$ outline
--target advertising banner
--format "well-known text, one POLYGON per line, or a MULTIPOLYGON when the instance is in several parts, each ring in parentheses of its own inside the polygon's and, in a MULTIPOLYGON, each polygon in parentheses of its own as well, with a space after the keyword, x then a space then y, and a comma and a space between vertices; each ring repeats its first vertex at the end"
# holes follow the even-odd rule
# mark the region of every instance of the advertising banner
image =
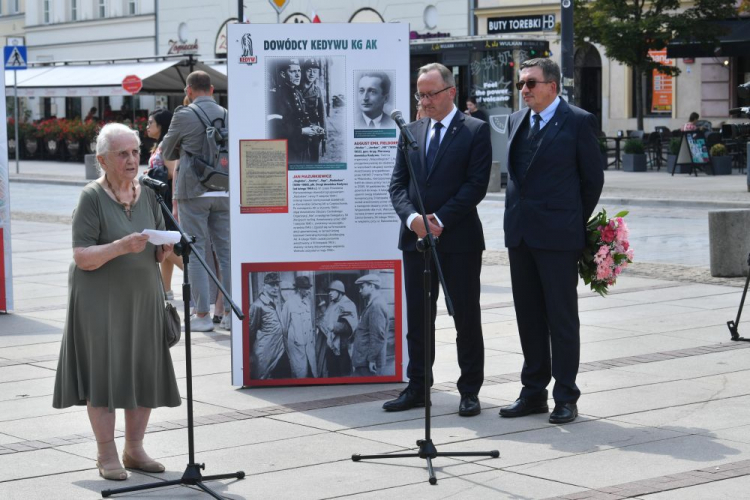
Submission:
MULTIPOLYGON (((5 312, 13 309, 11 253, 11 244, 9 174, 8 149, 7 127, 0 127, 0 311, 5 312)), ((2 122, 6 124, 6 107, 3 105, 0 115, 2 122)), ((4 95, 4 80, 0 78, 0 95, 4 95)), ((14 144, 18 146, 17 140, 14 144)))
MULTIPOLYGON (((651 113, 671 113, 673 101, 673 77, 659 72, 653 69, 652 80, 652 100, 651 113)), ((673 66, 675 61, 667 58, 667 48, 658 51, 650 50, 649 55, 653 60, 659 62, 664 65, 673 66)))
POLYGON ((246 315, 242 323, 235 318, 232 330, 232 384, 246 386, 403 381, 405 321, 401 256, 396 247, 400 222, 391 205, 388 189, 397 150, 398 128, 389 115, 393 109, 409 109, 409 25, 391 24, 235 24, 227 27, 229 100, 232 293, 246 315))

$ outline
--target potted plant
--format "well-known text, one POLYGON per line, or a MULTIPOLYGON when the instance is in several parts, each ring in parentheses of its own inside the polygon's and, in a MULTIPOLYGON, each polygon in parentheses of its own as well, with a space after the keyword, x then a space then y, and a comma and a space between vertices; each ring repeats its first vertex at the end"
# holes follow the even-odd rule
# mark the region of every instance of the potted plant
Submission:
POLYGON ((646 172, 646 158, 645 149, 642 140, 637 138, 631 138, 624 141, 623 152, 623 170, 630 172, 646 172))
POLYGON ((38 151, 39 140, 42 136, 42 133, 38 125, 32 122, 27 121, 19 123, 19 135, 22 139, 25 151, 28 156, 33 157, 38 151))
POLYGON ((82 123, 83 135, 84 135, 83 140, 85 146, 88 154, 95 154, 96 150, 96 140, 101 124, 93 120, 89 120, 82 123))
POLYGON ((80 120, 72 119, 73 120, 63 119, 58 121, 61 127, 61 133, 64 140, 69 155, 73 158, 78 158, 81 143, 85 136, 83 124, 80 120))
MULTIPOLYGON (((9 158, 14 154, 16 150, 17 142, 15 134, 15 121, 12 117, 7 119, 7 130, 8 148, 9 158)), ((20 136, 20 129, 19 134, 20 136)))
POLYGON ((40 122, 38 126, 40 130, 45 148, 48 153, 53 156, 58 152, 60 143, 63 139, 62 128, 59 121, 55 118, 51 118, 40 122))
POLYGON ((709 151, 713 175, 730 175, 732 172, 732 157, 728 155, 726 146, 720 143, 717 143, 712 146, 709 151))

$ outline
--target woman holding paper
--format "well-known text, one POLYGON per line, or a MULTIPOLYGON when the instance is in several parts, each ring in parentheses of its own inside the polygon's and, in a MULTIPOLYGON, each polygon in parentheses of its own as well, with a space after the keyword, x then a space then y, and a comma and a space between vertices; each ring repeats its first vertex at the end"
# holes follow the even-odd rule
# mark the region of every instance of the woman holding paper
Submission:
POLYGON ((113 480, 124 480, 128 475, 123 467, 151 472, 163 472, 164 466, 150 458, 142 446, 151 408, 179 406, 181 402, 164 330, 164 300, 157 263, 163 261, 172 251, 172 245, 152 245, 142 231, 146 229, 165 229, 162 215, 152 190, 141 188, 135 178, 138 172, 140 141, 136 132, 121 124, 110 123, 103 127, 97 139, 97 158, 104 174, 84 188, 73 216, 73 262, 70 267, 68 308, 55 382, 53 405, 56 409, 85 404, 97 444, 97 466, 102 477, 113 480), (116 408, 125 409, 125 441, 121 464, 114 438, 116 408))

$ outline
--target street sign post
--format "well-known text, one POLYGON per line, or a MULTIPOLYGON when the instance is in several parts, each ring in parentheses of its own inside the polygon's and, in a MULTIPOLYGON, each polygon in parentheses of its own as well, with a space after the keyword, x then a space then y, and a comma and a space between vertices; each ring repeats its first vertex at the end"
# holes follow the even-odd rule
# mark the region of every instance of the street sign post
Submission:
POLYGON ((4 47, 4 65, 6 70, 13 70, 14 76, 14 114, 15 140, 16 146, 15 150, 16 162, 16 173, 18 174, 20 169, 19 162, 20 146, 20 142, 18 126, 18 108, 17 85, 17 70, 23 70, 27 69, 27 54, 26 47, 22 45, 10 45, 4 47))
MULTIPOLYGON (((137 94, 141 90, 143 86, 142 81, 137 75, 127 75, 123 80, 121 85, 124 90, 132 95, 137 94)), ((133 125, 135 128, 135 122, 136 116, 135 111, 136 107, 133 99, 133 104, 132 108, 133 112, 133 125)))
POLYGON ((280 15, 281 13, 285 8, 289 2, 289 0, 269 0, 269 2, 274 9, 276 10, 277 14, 277 25, 280 21, 280 15))

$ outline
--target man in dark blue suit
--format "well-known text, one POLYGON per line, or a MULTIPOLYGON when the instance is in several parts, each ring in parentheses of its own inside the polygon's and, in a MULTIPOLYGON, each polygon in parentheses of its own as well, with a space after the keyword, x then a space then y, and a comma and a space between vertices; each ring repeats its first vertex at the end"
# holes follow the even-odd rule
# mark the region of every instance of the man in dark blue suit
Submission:
POLYGON ((431 313, 432 346, 429 354, 424 350, 423 255, 416 250, 417 240, 426 236, 426 230, 418 208, 416 185, 421 193, 431 232, 440 239, 437 249, 448 291, 454 304, 458 357, 461 374, 457 384, 461 397, 459 416, 477 416, 481 411, 478 393, 483 382, 484 352, 479 299, 482 253, 485 248, 482 226, 476 208, 486 194, 489 181, 491 162, 490 130, 487 123, 463 114, 454 105, 456 91, 453 73, 442 65, 434 63, 419 68, 416 99, 421 103, 423 118, 407 126, 420 146, 417 151, 408 151, 417 178, 411 178, 403 151, 398 153, 389 191, 394 208, 403 223, 400 231, 399 248, 403 253, 408 328, 407 337, 409 360, 407 371, 409 385, 397 399, 384 403, 385 411, 401 411, 425 405, 424 388, 432 384, 431 373, 424 374, 425 355, 434 363, 434 326, 439 286, 433 263, 431 290, 431 313))
POLYGON ((508 248, 514 302, 524 361, 521 377, 523 388, 516 402, 500 410, 502 417, 515 417, 549 412, 546 387, 554 376, 553 397, 556 405, 548 421, 555 424, 571 422, 578 416, 577 401, 581 393, 576 384, 580 350, 577 286, 578 282, 577 262, 585 245, 585 225, 597 205, 603 186, 602 160, 596 134, 598 127, 593 115, 562 100, 558 95, 560 88, 560 68, 550 59, 531 59, 521 64, 520 79, 516 85, 528 107, 511 115, 509 125, 508 180, 504 221, 505 243, 508 248))

